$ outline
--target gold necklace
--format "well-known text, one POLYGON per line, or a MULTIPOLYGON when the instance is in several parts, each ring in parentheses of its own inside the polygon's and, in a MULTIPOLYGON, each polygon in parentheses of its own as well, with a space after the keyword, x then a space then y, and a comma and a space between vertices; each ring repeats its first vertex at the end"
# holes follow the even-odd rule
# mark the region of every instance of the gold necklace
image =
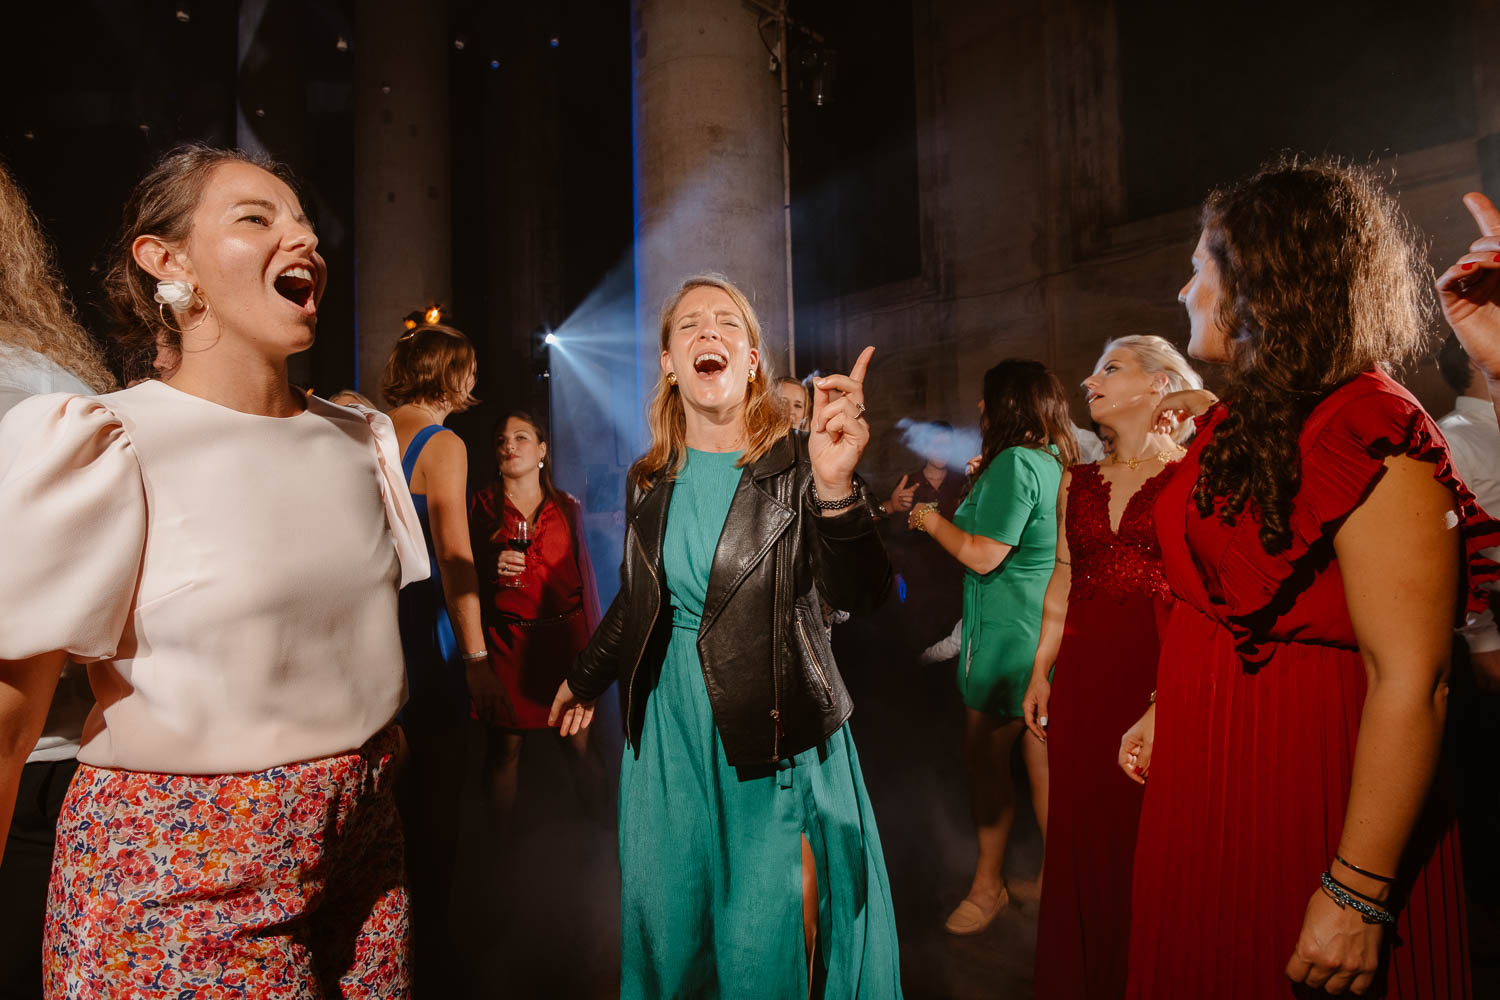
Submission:
POLYGON ((1111 464, 1127 466, 1132 471, 1136 470, 1141 463, 1155 459, 1164 464, 1176 457, 1176 452, 1186 452, 1180 446, 1173 449, 1166 449, 1149 456, 1139 456, 1121 460, 1117 455, 1111 455, 1111 464))

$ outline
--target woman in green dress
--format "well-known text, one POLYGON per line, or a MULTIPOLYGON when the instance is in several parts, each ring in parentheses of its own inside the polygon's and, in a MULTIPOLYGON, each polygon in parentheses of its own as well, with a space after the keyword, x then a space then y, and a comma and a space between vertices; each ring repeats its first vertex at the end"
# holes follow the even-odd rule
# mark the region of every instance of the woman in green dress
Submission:
POLYGON ((1007 358, 985 373, 980 407, 984 449, 967 495, 949 522, 930 504, 912 509, 908 525, 928 534, 965 567, 962 640, 956 679, 966 707, 963 742, 978 848, 975 873, 968 893, 950 915, 945 926, 953 934, 974 934, 987 928, 1009 900, 1001 869, 1015 811, 1009 759, 1016 740, 1020 737, 1043 837, 1046 831, 1046 760, 1044 744, 1026 732, 1021 710, 1040 633, 1043 596, 1054 566, 1057 534, 1056 508, 1062 470, 1079 460, 1064 393, 1058 379, 1039 362, 1007 358))
POLYGON ((873 348, 866 348, 850 373, 817 379, 808 434, 789 435, 787 411, 761 348, 758 322, 746 297, 722 276, 690 277, 665 306, 660 332, 662 374, 648 416, 653 444, 630 471, 620 592, 557 694, 551 717, 567 736, 591 720, 593 701, 618 679, 628 744, 621 769, 619 822, 622 893, 622 997, 899 998, 898 950, 889 885, 875 823, 847 720, 853 708, 822 626, 819 598, 857 613, 880 604, 892 573, 855 467, 869 437, 862 382, 873 348))

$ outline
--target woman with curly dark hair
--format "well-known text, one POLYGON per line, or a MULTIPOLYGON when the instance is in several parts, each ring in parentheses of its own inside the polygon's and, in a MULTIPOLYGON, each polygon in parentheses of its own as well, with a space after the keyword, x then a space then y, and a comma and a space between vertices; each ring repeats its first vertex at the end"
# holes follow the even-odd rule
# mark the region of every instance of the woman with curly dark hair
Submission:
POLYGON ((1467 601, 1478 607, 1476 584, 1498 572, 1478 551, 1500 540, 1500 525, 1486 517, 1455 473, 1437 425, 1388 371, 1419 354, 1434 312, 1421 252, 1394 201, 1368 172, 1333 162, 1286 161, 1208 198, 1191 278, 1179 295, 1191 317, 1191 355, 1228 366, 1227 404, 1215 405, 1154 509, 1165 571, 1178 600, 1165 633, 1155 702, 1122 740, 1120 766, 1146 786, 1135 862, 1128 997, 1286 997, 1306 988, 1412 998, 1469 996, 1463 896, 1457 839, 1439 775, 1452 627, 1467 601))

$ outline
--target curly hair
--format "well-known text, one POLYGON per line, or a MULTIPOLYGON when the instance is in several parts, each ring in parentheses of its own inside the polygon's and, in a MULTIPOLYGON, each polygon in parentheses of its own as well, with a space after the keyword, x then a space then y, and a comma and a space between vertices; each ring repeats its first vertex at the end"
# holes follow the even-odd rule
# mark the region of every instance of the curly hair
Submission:
POLYGON ((1240 183, 1209 195, 1202 212, 1204 241, 1221 278, 1218 324, 1228 335, 1228 412, 1203 450, 1194 501, 1203 517, 1215 512, 1229 525, 1249 507, 1259 523, 1259 539, 1267 553, 1283 552, 1291 542, 1290 517, 1302 474, 1298 440, 1305 420, 1320 401, 1362 372, 1378 368, 1393 370, 1422 355, 1435 314, 1431 275, 1415 232, 1378 179, 1369 170, 1332 159, 1285 159, 1267 166, 1240 183))
POLYGON ((1009 358, 1001 361, 985 372, 983 383, 984 412, 983 416, 981 460, 965 489, 966 494, 1000 453, 1010 447, 1026 447, 1045 450, 1048 445, 1056 446, 1058 459, 1064 467, 1078 463, 1080 456, 1068 411, 1067 397, 1058 378, 1040 362, 1028 359, 1009 358))
POLYGON ((134 188, 124 208, 122 227, 108 255, 109 265, 103 284, 114 340, 123 374, 127 381, 156 377, 159 351, 164 364, 174 367, 181 348, 180 333, 163 323, 154 295, 158 280, 135 261, 133 247, 136 238, 147 235, 178 244, 187 238, 207 180, 216 168, 227 163, 244 163, 261 168, 285 182, 296 192, 299 186, 288 168, 262 155, 200 144, 181 145, 166 153, 134 188))
POLYGON ((74 308, 67 296, 54 253, 22 191, 4 164, 0 164, 0 257, 0 342, 13 344, 42 354, 98 392, 106 392, 118 387, 97 345, 76 319, 74 308))

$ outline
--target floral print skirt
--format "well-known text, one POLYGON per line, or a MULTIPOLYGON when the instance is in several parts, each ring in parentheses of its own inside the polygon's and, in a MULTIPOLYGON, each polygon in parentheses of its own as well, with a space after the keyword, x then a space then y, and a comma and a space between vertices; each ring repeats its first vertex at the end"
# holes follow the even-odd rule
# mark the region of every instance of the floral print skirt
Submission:
POLYGON ((409 995, 408 899, 402 863, 403 842, 390 788, 399 732, 390 725, 355 753, 240 775, 171 775, 80 766, 63 806, 50 885, 44 943, 44 996, 77 1000, 116 998, 389 998, 409 995))

